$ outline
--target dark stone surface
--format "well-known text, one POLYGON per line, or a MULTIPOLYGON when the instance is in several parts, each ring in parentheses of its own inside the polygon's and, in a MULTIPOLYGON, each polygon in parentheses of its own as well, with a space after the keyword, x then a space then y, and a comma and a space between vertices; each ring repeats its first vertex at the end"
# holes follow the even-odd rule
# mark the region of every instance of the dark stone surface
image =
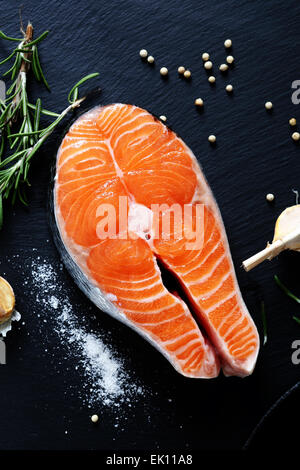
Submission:
MULTIPOLYGON (((266 262, 249 274, 244 273, 240 267, 242 260, 264 247, 271 238, 275 219, 284 208, 296 201, 292 189, 300 189, 300 148, 291 141, 288 120, 292 115, 300 119, 299 108, 291 103, 291 81, 300 79, 299 34, 300 4, 296 1, 229 1, 215 2, 199 0, 146 1, 138 0, 94 2, 24 0, 23 17, 32 21, 38 34, 49 27, 52 32, 40 48, 41 59, 52 90, 51 94, 34 85, 30 91, 32 97, 41 95, 48 109, 61 110, 66 106, 67 91, 83 74, 100 71, 99 83, 103 91, 94 103, 128 102, 144 107, 155 115, 166 114, 169 124, 193 150, 202 166, 219 204, 226 227, 243 296, 261 332, 260 300, 264 298, 268 322, 268 343, 261 350, 256 370, 251 377, 244 379, 221 377, 212 381, 190 380, 178 375, 157 352, 131 331, 105 315, 98 313, 98 331, 111 331, 111 345, 129 360, 129 367, 154 393, 135 406, 129 414, 123 432, 117 432, 109 410, 100 410, 101 420, 98 427, 90 426, 89 411, 75 395, 68 396, 68 386, 80 388, 81 378, 74 368, 75 364, 66 363, 63 350, 58 343, 50 361, 42 350, 42 343, 37 336, 27 335, 39 322, 27 297, 22 270, 16 270, 8 260, 17 252, 26 263, 34 248, 54 262, 59 261, 47 222, 47 193, 50 165, 63 128, 51 137, 34 161, 31 174, 32 187, 29 192, 29 208, 5 206, 5 227, 0 235, 0 273, 4 272, 15 289, 18 305, 27 325, 15 329, 6 339, 8 364, 1 367, 0 411, 1 419, 0 449, 145 449, 170 448, 180 450, 224 449, 241 448, 254 426, 273 402, 299 379, 299 367, 291 363, 291 343, 300 337, 300 328, 292 319, 292 314, 300 314, 300 309, 279 290, 272 279, 275 273, 299 294, 299 253, 287 253, 270 263, 266 262), (233 41, 234 68, 222 76, 215 66, 216 86, 209 86, 201 58, 202 52, 209 51, 216 66, 225 60, 224 40, 229 36, 233 41), (154 68, 142 62, 137 54, 141 48, 145 48, 157 59, 154 68), (192 69, 192 80, 188 82, 177 78, 177 67, 182 64, 192 69), (204 111, 199 114, 192 103, 200 95, 205 101, 204 111), (160 79, 159 69, 164 64, 171 71, 167 80, 160 79), (217 145, 211 148, 206 138, 211 132, 217 135, 217 145), (271 205, 264 200, 267 192, 276 193, 275 203, 271 205), (234 94, 229 97, 223 88, 228 82, 234 85, 234 94), (267 113, 263 105, 268 99, 274 103, 273 113, 267 113), (56 373, 55 363, 61 361, 66 370, 64 374, 56 373)), ((7 34, 17 35, 19 1, 1 2, 0 26, 7 34)), ((71 278, 64 272, 64 282, 73 302, 84 311, 92 306, 75 288, 71 278)), ((10 44, 0 41, 0 57, 6 56, 10 44)), ((45 334, 58 340, 45 323, 45 334)))

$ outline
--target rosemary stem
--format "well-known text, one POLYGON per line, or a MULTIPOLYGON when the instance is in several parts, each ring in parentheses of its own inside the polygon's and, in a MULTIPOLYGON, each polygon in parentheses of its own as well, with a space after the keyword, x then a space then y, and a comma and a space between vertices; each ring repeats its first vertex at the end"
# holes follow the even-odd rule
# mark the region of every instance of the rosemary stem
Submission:
MULTIPOLYGON (((15 91, 19 90, 15 95, 13 102, 13 107, 17 107, 19 103, 23 97, 23 103, 27 102, 26 91, 26 80, 27 82, 26 75, 30 68, 30 60, 31 52, 30 51, 23 53, 19 73, 14 87, 15 91)), ((24 36, 24 40, 20 42, 18 49, 23 49, 24 46, 32 41, 33 33, 33 27, 31 23, 29 23, 26 29, 26 32, 24 36)), ((9 124, 12 125, 12 119, 9 124)), ((14 119, 16 121, 16 115, 14 119)))

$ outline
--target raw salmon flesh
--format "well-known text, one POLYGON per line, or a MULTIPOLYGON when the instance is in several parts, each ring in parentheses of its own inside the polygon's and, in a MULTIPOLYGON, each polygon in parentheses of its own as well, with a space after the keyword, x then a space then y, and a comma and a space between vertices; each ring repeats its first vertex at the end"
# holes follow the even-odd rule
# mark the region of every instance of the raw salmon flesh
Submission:
POLYGON ((54 200, 55 219, 63 245, 85 280, 93 291, 92 299, 100 308, 134 329, 155 346, 182 375, 197 378, 217 377, 221 366, 225 375, 247 376, 253 372, 259 348, 259 339, 256 328, 242 299, 236 278, 225 231, 216 202, 193 153, 175 133, 148 112, 135 106, 124 104, 113 104, 95 108, 78 118, 64 138, 57 155, 54 200), (115 211, 115 231, 113 236, 102 237, 101 225, 105 219, 108 228, 108 207, 115 211), (161 269, 172 274, 181 294, 168 289, 162 280, 161 269), (189 218, 175 219, 172 207, 189 211, 189 218), (171 221, 168 236, 164 236, 163 217, 166 213, 171 221), (153 213, 154 205, 161 207, 155 227, 153 213), (128 213, 125 226, 121 216, 128 213), (191 243, 199 235, 200 243, 191 243), (201 218, 201 228, 196 224, 201 218))

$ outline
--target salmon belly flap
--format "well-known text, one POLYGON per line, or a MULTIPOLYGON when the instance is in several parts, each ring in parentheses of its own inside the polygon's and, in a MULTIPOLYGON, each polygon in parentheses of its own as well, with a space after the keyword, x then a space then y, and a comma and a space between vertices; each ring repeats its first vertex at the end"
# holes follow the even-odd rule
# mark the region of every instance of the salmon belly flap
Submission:
POLYGON ((93 286, 97 286, 118 313, 118 318, 138 332, 159 350, 180 373, 188 377, 209 378, 218 376, 221 363, 225 375, 250 375, 255 365, 259 347, 259 339, 256 328, 242 299, 236 279, 225 231, 217 205, 195 158, 190 150, 178 136, 145 110, 131 105, 114 104, 108 106, 95 108, 81 116, 72 126, 63 140, 58 153, 54 197, 56 222, 65 248, 93 286), (162 266, 172 274, 180 286, 184 300, 176 293, 169 291, 162 280, 161 270, 162 266))

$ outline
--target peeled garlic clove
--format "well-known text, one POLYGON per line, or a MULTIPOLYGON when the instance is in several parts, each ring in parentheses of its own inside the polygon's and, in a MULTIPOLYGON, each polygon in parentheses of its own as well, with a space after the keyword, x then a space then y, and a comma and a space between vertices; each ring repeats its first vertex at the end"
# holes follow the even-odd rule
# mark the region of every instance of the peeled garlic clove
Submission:
POLYGON ((13 312, 15 305, 15 298, 13 290, 9 283, 4 279, 5 278, 0 277, 0 324, 5 322, 9 320, 13 312))
POLYGON ((273 243, 278 240, 282 240, 291 235, 292 235, 289 240, 286 244, 286 248, 291 250, 300 251, 300 204, 299 204, 289 207, 282 212, 276 221, 274 233, 273 243), (297 236, 297 232, 299 232, 299 236, 297 236))

